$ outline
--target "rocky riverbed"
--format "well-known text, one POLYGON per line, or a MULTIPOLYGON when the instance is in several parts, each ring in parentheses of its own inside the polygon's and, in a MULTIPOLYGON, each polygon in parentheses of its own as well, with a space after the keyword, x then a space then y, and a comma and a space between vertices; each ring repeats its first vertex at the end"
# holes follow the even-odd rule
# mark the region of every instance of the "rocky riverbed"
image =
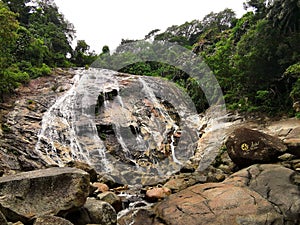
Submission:
MULTIPOLYGON (((74 71, 55 70, 52 76, 35 79, 26 87, 19 88, 15 97, 1 104, 0 155, 0 220, 0 224, 59 224, 63 225, 104 224, 136 224, 154 224, 158 225, 181 224, 189 225, 198 224, 278 224, 295 225, 300 223, 300 121, 295 118, 284 118, 276 119, 264 117, 247 117, 231 113, 219 121, 212 117, 213 108, 197 118, 202 126, 191 123, 189 129, 195 127, 198 137, 195 143, 195 153, 187 162, 168 176, 149 179, 144 183, 139 183, 139 173, 130 172, 135 180, 134 184, 126 184, 126 180, 121 182, 112 173, 96 170, 91 166, 69 157, 69 147, 59 143, 55 144, 64 160, 64 164, 59 166, 35 148, 41 128, 44 115, 60 96, 64 95, 74 84, 74 71)), ((155 149, 165 153, 171 151, 172 138, 180 138, 181 133, 177 126, 178 113, 169 101, 152 102, 140 97, 132 109, 123 111, 127 116, 123 122, 137 135, 150 140, 155 149), (154 123, 163 124, 161 119, 166 120, 169 135, 164 142, 160 136, 152 140, 154 123), (159 108, 163 104, 172 118, 160 116, 159 108), (159 145, 154 140, 162 140, 159 145), (156 120, 151 121, 151 114, 156 120)), ((109 151, 114 152, 122 146, 113 132, 112 119, 101 107, 110 100, 114 110, 120 107, 120 100, 116 98, 117 94, 112 90, 99 95, 96 121, 98 125, 98 131, 109 151)), ((125 95, 129 82, 138 88, 140 84, 129 79, 129 75, 121 75, 120 82, 123 86, 125 95)), ((146 156, 137 151, 133 159, 137 161, 146 156)), ((116 157, 120 159, 126 156, 116 152, 116 157)), ((48 144, 43 141, 43 147, 48 144)), ((154 151, 152 157, 158 153, 154 151)))

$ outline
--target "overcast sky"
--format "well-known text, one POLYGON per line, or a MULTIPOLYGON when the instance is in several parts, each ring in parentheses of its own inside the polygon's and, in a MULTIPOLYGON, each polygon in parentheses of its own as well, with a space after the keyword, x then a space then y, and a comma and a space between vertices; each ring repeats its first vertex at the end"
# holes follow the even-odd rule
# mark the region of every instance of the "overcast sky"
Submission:
POLYGON ((219 12, 226 8, 234 9, 238 17, 242 16, 245 12, 243 8, 243 2, 246 0, 183 0, 179 1, 163 0, 152 0, 148 1, 136 0, 55 0, 60 12, 65 15, 66 19, 75 26, 77 39, 81 39, 86 41, 91 46, 91 50, 95 50, 98 53, 100 53, 104 45, 108 45, 113 51, 121 41, 121 39, 141 39, 153 29, 159 29, 163 31, 168 27, 172 25, 179 25, 194 19, 201 19, 210 12, 219 12))

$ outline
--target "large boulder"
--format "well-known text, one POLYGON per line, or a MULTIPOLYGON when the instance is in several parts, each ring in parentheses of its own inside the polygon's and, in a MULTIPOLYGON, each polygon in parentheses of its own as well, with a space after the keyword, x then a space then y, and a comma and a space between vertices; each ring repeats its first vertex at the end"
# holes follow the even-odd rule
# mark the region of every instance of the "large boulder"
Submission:
POLYGON ((258 225, 267 224, 277 224, 296 225, 300 224, 300 191, 299 187, 300 176, 297 172, 277 164, 256 164, 235 173, 221 183, 208 183, 195 185, 173 195, 158 204, 155 208, 156 216, 164 221, 169 225, 179 225, 183 224, 196 225, 209 224, 213 225, 228 224, 238 225, 247 224, 254 224, 258 225))
POLYGON ((215 183, 208 183, 196 185, 170 196, 168 199, 158 204, 155 209, 158 216, 169 225, 208 225, 206 224, 215 225, 227 224, 236 225, 248 224, 265 225, 279 225, 283 224, 283 216, 279 213, 278 213, 273 205, 256 192, 245 187, 238 187, 231 184, 215 183))
POLYGON ((27 223, 34 218, 46 215, 58 215, 70 210, 83 206, 89 193, 89 174, 81 170, 73 168, 60 168, 52 168, 20 173, 15 175, 3 177, 0 178, 0 209, 9 221, 15 222, 20 221, 27 223))
POLYGON ((274 205, 284 217, 285 221, 289 221, 289 224, 300 224, 300 194, 299 181, 300 175, 294 171, 280 165, 269 164, 263 165, 257 164, 244 169, 234 174, 227 179, 225 183, 238 185, 239 186, 246 186, 255 191, 274 205))
POLYGON ((228 153, 233 162, 237 164, 241 168, 257 163, 266 163, 271 162, 276 160, 279 155, 283 154, 287 149, 287 148, 280 139, 264 133, 254 130, 243 127, 236 129, 230 134, 225 143, 227 148, 228 153))
POLYGON ((87 200, 84 206, 78 210, 71 212, 65 217, 75 225, 97 224, 106 225, 116 225, 117 223, 117 216, 116 212, 112 206, 108 203, 103 201, 98 200, 94 198, 87 198, 87 200))

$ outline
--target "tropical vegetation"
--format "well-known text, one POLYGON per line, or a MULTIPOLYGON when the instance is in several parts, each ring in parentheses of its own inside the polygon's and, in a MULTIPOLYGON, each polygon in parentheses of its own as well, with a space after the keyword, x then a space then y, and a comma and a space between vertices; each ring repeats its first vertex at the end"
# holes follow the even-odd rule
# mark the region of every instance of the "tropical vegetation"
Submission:
MULTIPOLYGON (((148 41, 167 42, 174 43, 192 51, 196 57, 203 59, 218 80, 224 94, 228 109, 251 112, 264 112, 275 115, 281 113, 292 115, 298 113, 291 107, 300 101, 300 0, 245 0, 244 6, 247 11, 241 18, 237 18, 234 12, 230 8, 217 13, 212 12, 200 20, 195 20, 179 25, 174 25, 163 31, 156 29, 146 34, 144 40, 148 41)), ((198 81, 181 68, 161 62, 153 61, 135 62, 135 51, 126 51, 126 57, 118 58, 119 54, 131 43, 137 42, 137 40, 123 40, 115 52, 111 53, 108 45, 104 46, 100 55, 90 50, 90 46, 83 40, 78 40, 74 50, 71 44, 75 36, 75 30, 72 24, 66 20, 52 0, 0 0, 0 102, 7 95, 13 92, 18 85, 25 84, 31 79, 51 73, 51 68, 60 67, 87 66, 92 65, 95 60, 102 66, 112 67, 125 59, 125 67, 117 69, 123 72, 153 76, 160 76, 170 79, 185 88, 196 104, 198 110, 203 112, 208 106, 198 81)), ((176 59, 182 57, 175 52, 168 56, 176 59)))

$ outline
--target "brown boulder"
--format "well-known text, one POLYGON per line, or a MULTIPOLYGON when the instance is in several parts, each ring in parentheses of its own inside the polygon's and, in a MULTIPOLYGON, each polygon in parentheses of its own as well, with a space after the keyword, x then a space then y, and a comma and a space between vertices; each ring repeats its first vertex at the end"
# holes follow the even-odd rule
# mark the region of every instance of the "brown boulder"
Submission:
POLYGON ((234 163, 243 168, 253 164, 260 163, 266 163, 271 162, 276 160, 279 155, 283 154, 287 149, 287 148, 280 139, 258 131, 242 127, 234 130, 229 136, 226 141, 227 152, 234 163))
POLYGON ((263 197, 274 205, 281 213, 284 217, 285 221, 289 221, 289 224, 300 224, 300 193, 299 184, 296 180, 300 178, 299 174, 292 170, 287 168, 280 165, 271 164, 267 164, 263 165, 257 164, 244 169, 237 172, 229 177, 224 183, 237 185, 240 186, 246 186, 252 190, 256 191, 258 193, 263 197))
POLYGON ((226 224, 237 225, 247 224, 266 225, 279 225, 283 224, 283 216, 277 212, 273 205, 256 192, 244 187, 238 187, 230 184, 214 183, 208 183, 206 184, 199 184, 172 195, 166 200, 158 204, 155 208, 157 215, 169 225, 208 225, 222 225, 226 224))
POLYGON ((8 176, 0 178, 0 195, 2 196, 0 199, 0 209, 9 221, 15 222, 20 221, 24 223, 27 223, 34 218, 46 215, 56 215, 83 206, 89 193, 89 174, 81 170, 73 168, 60 168, 59 167, 20 173, 15 175, 8 176))
POLYGON ((165 198, 171 194, 171 190, 169 188, 165 187, 156 187, 158 188, 153 188, 146 191, 146 196, 145 196, 148 201, 154 202, 165 198))

